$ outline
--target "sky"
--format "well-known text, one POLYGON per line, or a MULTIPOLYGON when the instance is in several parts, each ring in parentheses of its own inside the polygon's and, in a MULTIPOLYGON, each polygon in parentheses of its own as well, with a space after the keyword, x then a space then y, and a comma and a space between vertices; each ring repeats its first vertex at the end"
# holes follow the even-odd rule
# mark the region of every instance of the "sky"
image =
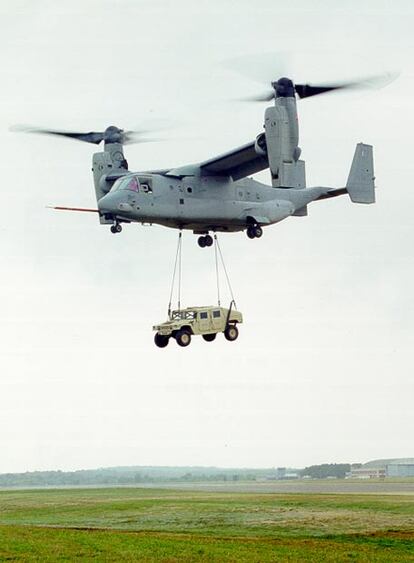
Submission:
MULTIPOLYGON (((210 465, 240 467, 297 467, 326 462, 362 462, 377 458, 414 456, 413 446, 414 244, 412 165, 414 25, 414 4, 404 0, 260 1, 73 0, 0 2, 2 213, 0 225, 0 472, 89 468, 128 465, 210 465), (262 92, 262 85, 227 69, 222 63, 237 56, 288 53, 286 73, 299 82, 338 81, 400 70, 400 77, 384 89, 322 95, 299 102, 300 147, 307 166, 307 185, 344 186, 357 142, 374 144, 377 204, 369 206, 351 204, 347 196, 310 205, 308 218, 292 218, 265 229, 262 239, 250 241, 243 233, 221 235, 220 241, 238 306, 245 316, 238 341, 230 343, 220 336, 211 344, 196 337, 185 350, 172 343, 164 350, 154 347, 152 325, 165 320, 178 232, 162 227, 126 226, 121 234, 114 236, 90 214, 62 213, 45 208, 49 205, 96 207, 91 170, 93 146, 65 139, 9 132, 10 125, 23 124, 82 131, 103 130, 108 124, 130 129, 162 119, 174 125, 164 133, 164 142, 127 146, 126 153, 131 169, 142 170, 170 167, 201 161, 253 140, 261 130, 266 104, 242 104, 234 99, 262 92)), ((191 231, 183 239, 183 304, 190 305, 215 304, 214 250, 199 248, 191 231)), ((270 184, 268 170, 255 177, 270 184)), ((223 286, 223 302, 229 299, 223 286)))

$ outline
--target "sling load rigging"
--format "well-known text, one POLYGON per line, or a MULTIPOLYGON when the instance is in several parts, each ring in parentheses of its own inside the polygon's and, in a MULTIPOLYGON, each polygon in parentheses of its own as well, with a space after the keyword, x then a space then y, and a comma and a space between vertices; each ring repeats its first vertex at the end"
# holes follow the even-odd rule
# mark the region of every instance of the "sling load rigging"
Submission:
POLYGON ((154 339, 155 343, 158 347, 163 348, 167 346, 170 338, 174 338, 179 346, 184 347, 190 345, 192 335, 201 335, 205 341, 210 342, 215 340, 217 333, 222 332, 228 341, 235 341, 238 336, 237 324, 244 322, 241 314, 237 309, 231 284, 216 233, 214 237, 214 247, 217 300, 217 306, 202 306, 182 308, 181 303, 182 273, 182 231, 180 231, 177 245, 167 314, 169 320, 152 328, 156 331, 154 339), (229 308, 221 307, 220 278, 220 270, 219 263, 222 266, 231 298, 229 308), (176 282, 178 272, 177 289, 177 309, 172 309, 173 296, 176 282))

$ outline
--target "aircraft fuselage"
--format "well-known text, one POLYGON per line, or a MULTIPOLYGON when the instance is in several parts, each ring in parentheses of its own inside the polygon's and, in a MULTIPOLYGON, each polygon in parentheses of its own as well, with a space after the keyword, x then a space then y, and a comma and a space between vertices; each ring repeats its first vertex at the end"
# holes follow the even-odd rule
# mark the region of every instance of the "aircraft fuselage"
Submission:
POLYGON ((118 221, 152 223, 182 229, 190 229, 196 232, 221 231, 227 232, 244 230, 248 224, 254 223, 263 226, 276 223, 288 217, 324 192, 324 188, 293 190, 273 188, 249 178, 234 182, 230 177, 204 176, 188 176, 180 178, 154 174, 134 173, 124 176, 115 183, 110 192, 98 201, 99 212, 104 216, 118 221))

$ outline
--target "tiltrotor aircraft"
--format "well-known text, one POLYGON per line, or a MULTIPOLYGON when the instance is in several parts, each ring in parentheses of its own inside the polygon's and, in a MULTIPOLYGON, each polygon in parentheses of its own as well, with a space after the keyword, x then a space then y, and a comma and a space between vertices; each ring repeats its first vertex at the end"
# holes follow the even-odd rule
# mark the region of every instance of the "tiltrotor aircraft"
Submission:
POLYGON ((264 111, 264 131, 249 143, 203 162, 167 169, 136 172, 130 171, 122 147, 133 139, 130 132, 112 126, 101 132, 79 133, 39 129, 31 131, 63 136, 98 145, 103 141, 103 150, 94 154, 92 167, 98 209, 54 207, 59 209, 97 212, 101 224, 109 225, 112 233, 120 233, 123 224, 135 222, 191 230, 197 235, 200 247, 211 246, 213 242, 210 232, 226 232, 245 231, 250 239, 262 237, 264 227, 277 223, 291 216, 306 216, 308 203, 348 193, 353 203, 375 203, 372 146, 360 142, 356 147, 346 186, 338 188, 322 187, 306 187, 304 162, 300 157, 296 96, 304 98, 343 88, 350 85, 317 86, 306 84, 294 84, 288 77, 271 82, 272 90, 258 101, 274 101, 273 105, 264 111), (271 186, 258 182, 248 176, 268 168, 270 169, 271 186))

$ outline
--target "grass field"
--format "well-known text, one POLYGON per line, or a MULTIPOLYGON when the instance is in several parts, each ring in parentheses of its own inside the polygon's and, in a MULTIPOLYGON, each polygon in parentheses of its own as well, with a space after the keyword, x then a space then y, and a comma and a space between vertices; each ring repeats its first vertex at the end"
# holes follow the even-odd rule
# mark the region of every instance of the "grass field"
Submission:
POLYGON ((309 494, 272 494, 196 492, 172 490, 129 488, 0 491, 0 561, 163 561, 168 562, 213 561, 221 562, 328 561, 400 562, 414 561, 414 499, 413 495, 309 494))

